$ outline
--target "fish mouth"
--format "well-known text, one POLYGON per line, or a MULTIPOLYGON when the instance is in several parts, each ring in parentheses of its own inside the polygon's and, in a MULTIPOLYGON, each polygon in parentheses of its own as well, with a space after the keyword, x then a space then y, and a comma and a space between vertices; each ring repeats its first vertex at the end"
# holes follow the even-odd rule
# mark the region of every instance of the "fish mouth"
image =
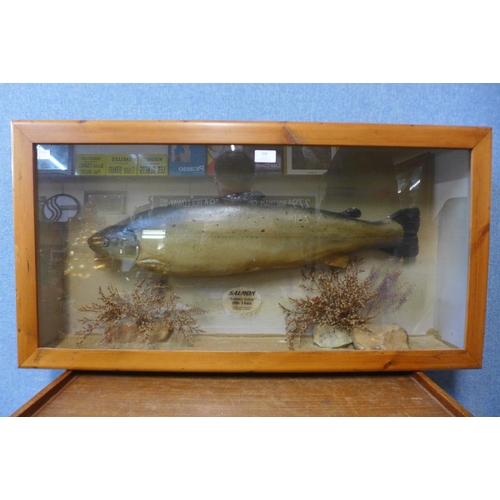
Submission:
POLYGON ((109 239, 97 233, 88 238, 87 242, 89 246, 93 251, 99 255, 105 255, 105 249, 109 244, 109 239))

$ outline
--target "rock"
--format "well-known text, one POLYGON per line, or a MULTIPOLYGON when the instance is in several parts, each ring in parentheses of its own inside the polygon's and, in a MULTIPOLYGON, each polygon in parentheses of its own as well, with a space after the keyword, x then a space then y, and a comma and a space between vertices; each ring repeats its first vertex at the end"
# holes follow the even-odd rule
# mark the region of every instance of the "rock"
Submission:
MULTIPOLYGON (((134 321, 127 319, 122 319, 107 330, 106 337, 108 342, 126 343, 145 342, 146 340, 143 335, 140 334, 134 321)), ((150 327, 149 336, 149 342, 159 342, 167 340, 172 332, 172 329, 168 330, 164 325, 158 324, 154 324, 150 327)))
POLYGON ((159 342, 166 341, 169 337, 173 331, 173 328, 167 329, 166 325, 152 325, 151 329, 150 330, 150 336, 151 342, 159 342))
POLYGON ((335 329, 328 325, 315 325, 313 332, 313 342, 317 345, 324 348, 337 348, 344 347, 352 343, 351 335, 345 330, 338 328, 335 329))
POLYGON ((106 339, 110 342, 128 343, 136 341, 138 333, 135 323, 130 321, 126 319, 123 319, 108 328, 106 335, 106 339))
POLYGON ((434 328, 430 328, 426 331, 426 335, 433 336, 438 340, 442 340, 442 336, 439 330, 434 328))
POLYGON ((397 324, 379 325, 366 325, 362 327, 355 328, 351 334, 355 350, 409 350, 408 334, 402 326, 397 324))

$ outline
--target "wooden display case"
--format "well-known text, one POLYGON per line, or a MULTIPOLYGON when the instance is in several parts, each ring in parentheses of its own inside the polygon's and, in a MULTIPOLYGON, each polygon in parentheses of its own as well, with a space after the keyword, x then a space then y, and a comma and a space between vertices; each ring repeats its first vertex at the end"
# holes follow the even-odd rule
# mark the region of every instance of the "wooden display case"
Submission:
POLYGON ((476 368, 482 363, 487 281, 491 155, 491 128, 313 123, 120 121, 16 121, 12 123, 19 366, 28 367, 97 370, 221 372, 320 372, 387 371, 476 368), (224 197, 215 189, 213 163, 224 150, 238 152, 252 159, 255 170, 251 197, 224 197), (350 324, 335 316, 343 298, 353 296, 360 304, 346 306, 350 324), (389 287, 384 308, 371 315, 367 307, 389 287), (349 339, 336 348, 330 341, 342 329, 349 339), (335 318, 326 325, 326 342, 319 328, 329 314, 335 318), (382 333, 376 324, 389 325, 397 334, 382 333), (328 290, 317 288, 321 276, 330 282, 328 290), (397 257, 388 260, 389 250, 397 257))

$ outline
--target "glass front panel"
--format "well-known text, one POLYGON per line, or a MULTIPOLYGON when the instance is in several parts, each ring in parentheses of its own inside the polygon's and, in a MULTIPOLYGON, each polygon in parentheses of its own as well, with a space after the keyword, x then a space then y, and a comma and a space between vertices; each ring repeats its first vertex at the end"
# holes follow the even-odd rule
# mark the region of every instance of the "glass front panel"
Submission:
POLYGON ((469 150, 369 147, 237 145, 63 145, 37 144, 39 343, 43 347, 229 351, 265 351, 347 349, 370 350, 447 349, 464 348, 469 241, 470 157, 469 150))

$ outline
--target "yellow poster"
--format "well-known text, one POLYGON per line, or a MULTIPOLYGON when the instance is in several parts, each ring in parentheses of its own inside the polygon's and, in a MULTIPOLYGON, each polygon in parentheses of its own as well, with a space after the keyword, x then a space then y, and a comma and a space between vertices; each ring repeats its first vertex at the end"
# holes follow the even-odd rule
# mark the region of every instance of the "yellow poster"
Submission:
POLYGON ((90 175, 88 176, 105 175, 106 173, 106 155, 102 154, 79 154, 76 156, 75 175, 90 175))
POLYGON ((112 154, 107 156, 107 175, 135 176, 137 173, 137 154, 112 154))
POLYGON ((138 154, 138 169, 137 173, 141 176, 159 176, 168 174, 168 154, 138 154))

